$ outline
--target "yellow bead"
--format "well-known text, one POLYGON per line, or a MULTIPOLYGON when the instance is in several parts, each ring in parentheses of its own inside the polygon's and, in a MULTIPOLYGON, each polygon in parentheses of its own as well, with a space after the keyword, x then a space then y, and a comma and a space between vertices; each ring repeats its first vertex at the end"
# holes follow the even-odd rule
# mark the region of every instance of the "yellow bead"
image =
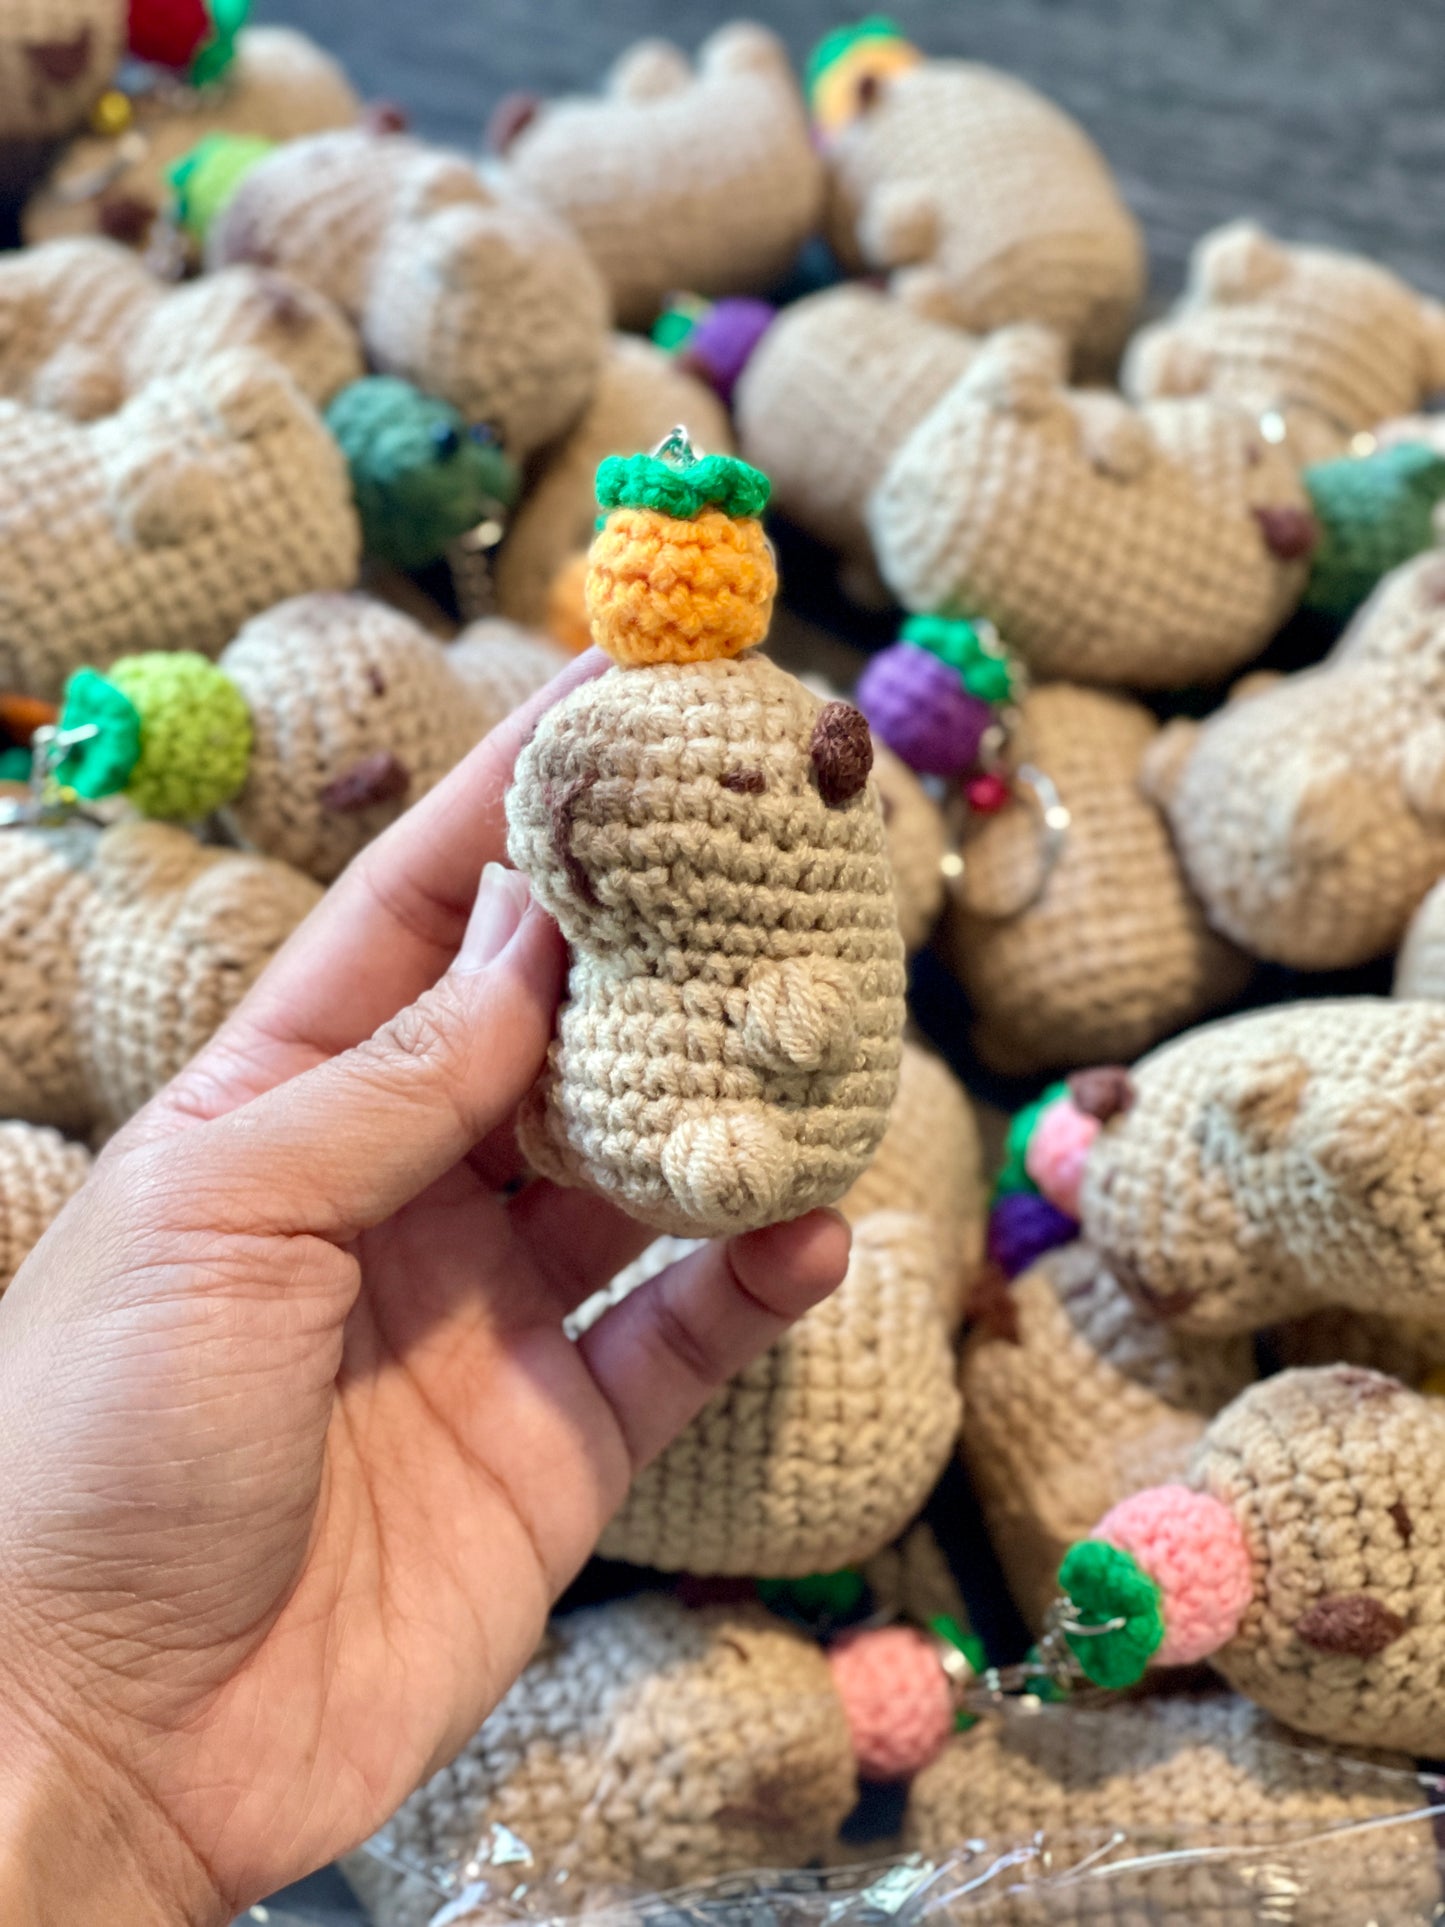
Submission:
POLYGON ((117 138, 130 127, 133 119, 133 107, 130 98, 121 90, 113 89, 103 93, 91 113, 91 128, 94 133, 105 138, 117 138))

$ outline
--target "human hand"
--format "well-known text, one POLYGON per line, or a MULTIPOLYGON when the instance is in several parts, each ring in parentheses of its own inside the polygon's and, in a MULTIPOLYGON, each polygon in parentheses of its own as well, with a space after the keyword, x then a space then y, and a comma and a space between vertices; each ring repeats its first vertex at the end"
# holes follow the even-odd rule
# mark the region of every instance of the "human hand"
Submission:
POLYGON ((831 1212, 703 1249, 634 1293, 573 1344, 562 1320, 647 1245, 650 1235, 595 1197, 536 1182, 508 1196, 521 1172, 510 1120, 543 1062, 566 972, 562 939, 502 860, 510 768, 540 709, 602 665, 583 657, 355 862, 203 1055, 119 1135, 0 1303, 0 1440, 8 1494, 0 1518, 1 1921, 216 1922, 359 1842, 471 1735, 529 1658, 555 1598, 585 1559, 637 1467, 661 1450, 718 1387, 842 1280, 847 1229, 831 1212))

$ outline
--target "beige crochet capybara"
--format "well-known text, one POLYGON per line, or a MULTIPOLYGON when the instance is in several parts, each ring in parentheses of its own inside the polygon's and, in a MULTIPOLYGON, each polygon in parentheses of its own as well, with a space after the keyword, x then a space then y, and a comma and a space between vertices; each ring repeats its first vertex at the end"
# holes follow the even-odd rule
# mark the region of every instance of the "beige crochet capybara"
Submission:
POLYGON ((814 110, 823 118, 830 190, 829 235, 848 266, 888 272, 892 293, 922 314, 980 334, 1020 320, 1048 324, 1071 344, 1082 362, 1097 369, 1118 352, 1144 289, 1143 239, 1097 147, 1077 123, 1021 80, 985 66, 956 60, 891 61, 857 76, 850 113, 827 102, 851 62, 869 63, 866 41, 880 24, 869 20, 851 38, 846 28, 814 58, 814 110))
POLYGON ((1210 399, 1164 402, 1137 409, 1110 392, 1065 387, 1058 338, 1028 327, 1000 331, 899 447, 870 503, 869 520, 881 575, 906 607, 926 614, 952 608, 992 619, 1007 642, 1039 676, 1167 689, 1225 677, 1257 653, 1300 598, 1317 532, 1295 464, 1238 406, 1210 399))
POLYGON ((0 1114, 83 1133, 123 1123, 177 1073, 211 1037, 322 893, 316 884, 275 861, 201 846, 185 831, 156 823, 128 823, 102 832, 77 824, 58 831, 9 829, 0 838, 0 1074, 0 1114))
POLYGON ((740 450, 772 480, 774 509, 840 555, 849 585, 864 586, 876 573, 866 514, 868 503, 897 448, 968 368, 978 345, 975 338, 947 324, 932 320, 865 282, 845 282, 783 307, 755 347, 736 386, 734 401, 740 450))
MULTIPOLYGON (((662 1570, 743 1577, 797 1578, 861 1563, 895 1539, 915 1520, 948 1462, 958 1435, 959 1414, 941 1243, 937 1225, 921 1215, 885 1209, 855 1220, 853 1254, 844 1284, 710 1401, 672 1445, 636 1475, 624 1504, 601 1537, 602 1554, 662 1570)), ((579 1330, 681 1252, 675 1240, 662 1240, 578 1315, 579 1330)))
POLYGON ((1086 1536, 1111 1505, 1140 1488, 1182 1476, 1209 1419, 1254 1378, 1254 1360, 1247 1337, 1220 1340, 1178 1332, 1134 1305, 1089 1246, 1074 1244, 1050 1253, 1010 1286, 974 1300, 975 1322, 964 1347, 960 1383, 963 1399, 962 1453, 1012 1595, 1032 1626, 1039 1627, 1058 1593, 1058 1568, 1071 1542, 1086 1536))
POLYGON ((85 1146, 67 1140, 50 1127, 5 1121, 0 1124, 0 1292, 4 1292, 25 1259, 88 1176, 92 1160, 85 1146))
POLYGON ((520 756, 508 801, 511 856, 572 945, 572 971, 549 1068, 522 1117, 522 1148, 546 1176, 598 1190, 659 1232, 711 1237, 792 1217, 838 1198, 862 1172, 882 1136, 896 1088, 903 1016, 903 954, 865 723, 847 704, 825 704, 765 658, 617 667, 549 712, 520 756))
POLYGON ((1284 1371, 1247 1390, 1211 1423, 1192 1460, 1187 1487, 1167 1486, 1137 1495, 1099 1522, 1098 1536, 1129 1553, 1160 1589, 1164 1663, 1187 1656, 1206 1657, 1228 1682, 1288 1725, 1338 1744, 1388 1747, 1432 1758, 1445 1751, 1445 1550, 1439 1529, 1441 1477, 1445 1467, 1445 1405, 1362 1367, 1284 1371))
POLYGON ((887 850, 892 872, 901 938, 909 956, 925 945, 937 924, 945 902, 947 880, 944 865, 950 854, 950 835, 942 807, 905 763, 875 737, 873 774, 883 812, 887 850))
POLYGON ((787 50, 775 34, 747 21, 720 27, 700 48, 695 65, 668 42, 649 38, 622 55, 601 97, 567 97, 513 117, 518 124, 503 143, 507 171, 519 187, 574 228, 600 270, 621 325, 646 328, 673 292, 684 290, 708 296, 765 291, 781 277, 819 222, 823 175, 787 50))
POLYGON ((1438 706, 1445 669, 1445 557, 1429 552, 1393 571, 1323 664, 1290 677, 1252 682, 1205 723, 1173 722, 1150 753, 1145 782, 1166 810, 1187 875, 1215 928, 1256 955, 1310 971, 1353 967, 1395 949, 1416 907, 1445 868, 1445 719, 1438 706))
POLYGON ((1203 1027, 1156 1050, 1133 1069, 1133 1101, 1104 1125, 1088 1157, 1082 1188, 1083 1235, 1099 1250, 1120 1282, 1182 1330, 1246 1333, 1324 1305, 1445 1323, 1445 1179, 1440 1122, 1445 1100, 1445 1006, 1360 997, 1266 1008, 1203 1027))
POLYGON ((120 0, 0 0, 0 188, 8 195, 20 189, 44 159, 44 144, 70 132, 81 122, 112 77, 126 45, 126 9, 120 0))
POLYGON ((980 1918, 1028 1927, 1103 1927, 1105 1922, 1207 1922, 1209 1927, 1256 1927, 1282 1904, 1293 1927, 1419 1926, 1438 1905, 1438 1864, 1432 1813, 1439 1796, 1401 1755, 1345 1756, 1300 1742, 1237 1694, 1193 1691, 1137 1699, 1106 1708, 1045 1707, 1036 1718, 980 1720, 919 1775, 910 1792, 904 1830, 905 1848, 932 1858, 956 1855, 963 1840, 983 1842, 958 1873, 979 1880, 980 1918))
POLYGON ((904 1039, 898 1087, 884 1136, 870 1164, 839 1202, 839 1208, 854 1225, 876 1212, 908 1213, 926 1218, 934 1227, 940 1263, 940 1307, 951 1330, 961 1323, 966 1297, 982 1262, 989 1203, 978 1122, 968 1093, 942 1059, 921 1044, 904 1039))
POLYGON ((605 291, 581 244, 562 223, 512 189, 486 184, 465 157, 402 136, 351 130, 288 143, 261 161, 248 173, 209 230, 206 259, 211 268, 243 261, 290 271, 330 298, 354 321, 375 370, 408 379, 424 392, 454 405, 470 422, 493 424, 513 458, 523 458, 570 427, 592 394, 605 351, 608 315, 605 291))
MULTIPOLYGON (((23 238, 31 245, 68 235, 100 233, 137 249, 146 247, 171 202, 168 170, 209 134, 247 135, 282 142, 353 125, 362 116, 362 103, 337 62, 305 34, 282 26, 255 26, 237 36, 235 56, 221 84, 195 90, 161 87, 135 96, 129 132, 141 137, 122 148, 122 137, 83 132, 65 147, 48 178, 23 211, 23 238)), ((76 0, 29 0, 48 9, 73 7, 76 0)))
POLYGON ((242 841, 326 883, 332 880, 361 849, 442 778, 503 719, 556 675, 569 658, 557 645, 501 620, 477 622, 450 645, 442 645, 407 616, 363 595, 313 595, 290 600, 252 620, 223 652, 219 665, 243 695, 250 716, 251 748, 245 785, 225 816, 242 841))
POLYGON ((1194 249, 1187 292, 1167 318, 1139 332, 1125 357, 1124 388, 1140 400, 1207 395, 1276 418, 1298 463, 1327 459, 1342 452, 1353 433, 1412 412, 1445 384, 1445 310, 1372 261, 1335 249, 1283 244, 1246 219, 1204 235, 1194 249))
POLYGON ((320 406, 365 371, 356 332, 331 302, 294 276, 241 266, 174 288, 156 279, 132 252, 102 237, 83 237, 0 255, 0 395, 85 421, 113 412, 152 379, 178 375, 231 348, 252 348, 285 366, 307 398, 320 406))
POLYGON ((0 521, 5 531, 5 564, 0 579, 0 687, 52 700, 79 665, 106 668, 120 656, 144 649, 186 648, 214 655, 249 617, 298 592, 352 587, 360 559, 360 529, 345 461, 318 416, 283 369, 253 352, 233 350, 178 376, 152 382, 114 416, 83 426, 17 403, 0 401, 0 521))
POLYGON ((975 1047, 990 1066, 1017 1074, 1129 1059, 1238 994, 1250 975, 1247 961, 1211 929, 1181 869, 1164 817, 1139 788, 1140 769, 1158 735, 1158 724, 1146 708, 1116 695, 1059 683, 1038 687, 1024 697, 1018 755, 1045 773, 1059 792, 1071 820, 1058 857, 1043 881, 1043 832, 1036 809, 1020 798, 999 814, 982 818, 964 846, 965 876, 950 893, 938 948, 971 998, 975 1047))
POLYGON ((1436 883, 1422 899, 1408 927, 1397 958, 1393 993, 1398 997, 1445 999, 1445 885, 1436 883))
POLYGON ((501 1893, 516 1880, 546 1895, 549 1908, 571 1914, 619 1889, 651 1892, 763 1865, 805 1866, 827 1851, 858 1795, 846 1713, 821 1648, 767 1613, 745 1607, 689 1611, 667 1596, 642 1596, 554 1620, 537 1656, 456 1761, 432 1776, 363 1851, 348 1858, 345 1871, 380 1927, 427 1927, 445 1897, 435 1874, 483 1860, 499 1828, 530 1852, 530 1865, 497 1866, 487 1879, 501 1893))

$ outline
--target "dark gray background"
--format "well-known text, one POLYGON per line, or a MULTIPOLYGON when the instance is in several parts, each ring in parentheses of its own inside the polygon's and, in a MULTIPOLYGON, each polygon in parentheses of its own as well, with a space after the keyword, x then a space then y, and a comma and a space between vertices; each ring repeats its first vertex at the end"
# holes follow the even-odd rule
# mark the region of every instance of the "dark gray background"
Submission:
MULTIPOLYGON (((1108 155, 1148 233, 1156 295, 1176 289, 1193 238, 1220 221, 1249 212, 1291 239, 1314 239, 1360 248, 1437 294, 1445 295, 1445 4, 1438 0, 1094 0, 898 0, 891 13, 925 49, 999 63, 1033 82, 1082 119, 1108 155)), ((405 106, 418 132, 472 146, 499 96, 519 86, 547 93, 594 86, 612 57, 641 35, 663 32, 690 50, 727 14, 702 0, 449 0, 257 0, 257 18, 301 25, 343 57, 361 89, 405 106)), ((759 0, 755 14, 780 30, 800 59, 822 33, 850 13, 825 0, 759 0)), ((306 1918, 328 1923, 355 1919, 328 1876, 304 1889, 306 1918)))

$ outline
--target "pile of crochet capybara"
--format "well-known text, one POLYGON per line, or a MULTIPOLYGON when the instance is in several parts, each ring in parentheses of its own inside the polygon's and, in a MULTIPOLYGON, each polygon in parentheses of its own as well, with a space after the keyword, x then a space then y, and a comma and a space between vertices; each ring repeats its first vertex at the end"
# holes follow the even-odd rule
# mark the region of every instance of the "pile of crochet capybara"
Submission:
POLYGON ((789 1869, 788 1906, 844 1908, 845 1861, 903 1856, 860 1905, 1013 1923, 1434 1920, 1445 1729, 1445 506, 1445 307, 1380 264, 1238 220, 1199 239, 1182 294, 1151 302, 1143 232, 1090 133, 1021 80, 921 48, 879 16, 830 33, 802 69, 764 26, 732 21, 691 52, 647 39, 585 97, 510 96, 468 152, 431 145, 299 32, 249 24, 245 0, 0 0, 0 191, 20 208, 24 246, 0 255, 0 1293, 83 1185, 110 1137, 202 1049, 346 866, 584 648, 609 659, 534 722, 506 794, 508 855, 569 945, 553 1046, 516 1124, 531 1179, 591 1191, 646 1225, 656 1242, 568 1321, 575 1336, 691 1245, 836 1206, 854 1231, 847 1279, 643 1468, 520 1681, 478 1733, 345 1866, 378 1927, 574 1914, 760 1868, 789 1869), (774 617, 779 598, 832 628, 826 651, 774 617))

